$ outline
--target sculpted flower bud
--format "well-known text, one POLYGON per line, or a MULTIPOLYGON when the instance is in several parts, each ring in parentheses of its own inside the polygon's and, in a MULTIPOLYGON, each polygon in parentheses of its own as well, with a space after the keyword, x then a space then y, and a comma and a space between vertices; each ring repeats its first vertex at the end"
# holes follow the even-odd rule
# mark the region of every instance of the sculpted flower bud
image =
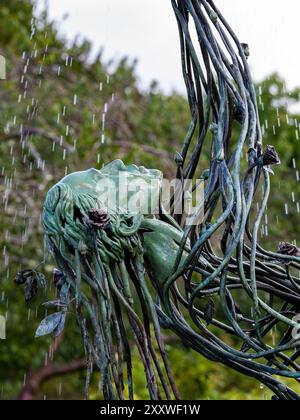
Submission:
POLYGON ((177 166, 182 166, 183 164, 183 158, 182 156, 178 151, 175 156, 175 162, 177 166))
POLYGON ((247 43, 242 43, 241 45, 244 51, 244 53, 247 59, 250 55, 250 51, 249 46, 247 43))
POLYGON ((34 274, 32 270, 26 269, 28 270, 24 270, 18 273, 15 278, 15 282, 17 285, 21 285, 26 283, 26 281, 34 276, 34 274))
POLYGON ((43 274, 39 272, 37 272, 33 270, 28 269, 20 272, 16 275, 15 279, 15 283, 18 285, 24 285, 24 289, 25 301, 28 302, 34 298, 37 294, 39 285, 41 288, 45 289, 46 287, 46 280, 43 274))
POLYGON ((281 242, 278 247, 278 251, 279 253, 284 255, 300 257, 300 249, 299 249, 295 246, 292 244, 285 242, 281 242))
POLYGON ((263 151, 262 160, 263 166, 272 165, 279 165, 281 162, 279 156, 274 147, 275 146, 268 145, 267 146, 264 152, 263 151))
POLYGON ((53 272, 54 277, 54 281, 55 287, 59 290, 60 290, 63 284, 65 279, 65 275, 64 274, 61 270, 57 269, 54 269, 53 272))
POLYGON ((88 212, 88 224, 92 227, 96 229, 107 229, 110 225, 110 219, 109 215, 106 210, 102 209, 90 209, 88 212))
POLYGON ((38 290, 38 283, 36 277, 31 277, 26 280, 24 290, 25 301, 28 302, 32 300, 37 294, 38 290))

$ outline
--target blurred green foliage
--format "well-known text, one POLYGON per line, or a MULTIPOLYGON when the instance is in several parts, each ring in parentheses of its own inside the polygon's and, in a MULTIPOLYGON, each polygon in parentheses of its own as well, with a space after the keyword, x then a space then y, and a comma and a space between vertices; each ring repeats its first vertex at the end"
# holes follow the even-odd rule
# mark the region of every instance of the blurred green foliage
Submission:
MULTIPOLYGON (((0 53, 7 59, 7 80, 0 83, 0 193, 1 197, 0 224, 1 263, 0 268, 0 314, 7 314, 7 341, 0 341, 0 398, 16 398, 22 388, 26 373, 32 369, 38 369, 51 360, 49 356, 50 339, 34 340, 34 332, 45 311, 41 303, 46 299, 42 294, 30 306, 25 305, 21 289, 17 289, 13 281, 16 272, 22 268, 32 268, 44 260, 43 236, 40 221, 43 200, 47 189, 68 172, 93 166, 100 166, 120 156, 126 163, 135 163, 162 169, 167 176, 172 176, 175 168, 173 157, 183 141, 189 122, 189 111, 185 98, 176 92, 166 95, 155 81, 145 92, 140 88, 135 69, 135 62, 126 58, 104 62, 101 50, 96 58, 91 56, 91 44, 85 40, 65 40, 59 32, 57 23, 49 21, 47 11, 33 18, 33 2, 26 0, 0 0, 0 53)), ((261 239, 264 245, 275 249, 279 240, 294 241, 300 233, 297 205, 300 191, 297 179, 297 166, 300 156, 298 137, 299 115, 292 112, 299 99, 299 90, 288 93, 284 81, 276 74, 256 85, 265 143, 273 144, 278 150, 283 164, 275 170, 276 176, 272 178, 272 191, 261 239), (285 217, 285 203, 289 208, 289 215, 285 217)), ((209 361, 182 346, 174 337, 167 337, 169 355, 177 383, 183 398, 196 399, 259 399, 270 398, 271 394, 256 382, 209 361)), ((50 379, 37 391, 36 398, 83 398, 84 371, 50 379)), ((72 315, 68 320, 65 337, 53 356, 56 364, 84 357, 82 342, 72 315)), ((146 398, 142 365, 134 366, 135 390, 137 398, 146 398)), ((51 259, 47 259, 44 270, 50 281, 53 267, 51 259)), ((97 379, 94 379, 91 398, 99 398, 97 379)), ((208 166, 208 154, 203 156, 199 173, 208 166)), ((48 295, 54 294, 49 287, 48 295)))

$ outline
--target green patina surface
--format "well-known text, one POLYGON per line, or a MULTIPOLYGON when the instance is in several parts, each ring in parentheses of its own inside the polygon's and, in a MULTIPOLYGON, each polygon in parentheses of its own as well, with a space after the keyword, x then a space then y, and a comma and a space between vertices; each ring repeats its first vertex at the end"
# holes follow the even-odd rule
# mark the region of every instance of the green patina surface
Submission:
MULTIPOLYGON (((147 169, 133 165, 126 166, 118 159, 106 166, 100 171, 93 169, 68 175, 52 188, 48 193, 44 204, 43 219, 47 246, 54 256, 59 267, 64 275, 71 299, 75 299, 78 319, 86 339, 86 350, 95 356, 102 373, 103 389, 106 398, 115 398, 114 380, 119 397, 123 397, 122 380, 118 380, 113 366, 117 365, 113 349, 115 345, 119 348, 119 355, 128 347, 127 339, 124 335, 121 306, 127 315, 145 368, 151 398, 158 398, 159 394, 158 382, 162 383, 166 396, 171 397, 166 382, 170 382, 173 393, 177 395, 162 342, 158 317, 152 295, 155 288, 162 295, 165 280, 170 276, 174 267, 183 233, 181 229, 157 219, 153 215, 127 211, 127 204, 124 200, 138 202, 141 206, 159 194, 162 177, 161 171, 147 169), (152 347, 149 326, 145 320, 141 322, 134 304, 133 287, 142 306, 154 325, 155 337, 163 359, 168 379, 164 379, 164 374, 158 370, 158 377, 154 372, 158 365, 152 347), (102 211, 104 207, 110 224, 102 229, 95 228, 90 221, 90 209, 102 211), (94 339, 89 339, 82 313, 82 304, 86 310, 94 331, 94 339), (149 290, 144 275, 146 266, 153 281, 153 290, 149 290), (110 196, 118 194, 117 207, 106 207, 107 201, 115 203, 110 196), (95 300, 90 302, 85 292, 88 285, 95 296, 95 300), (126 195, 119 183, 126 179, 126 195), (103 191, 102 186, 110 182, 111 189, 103 191), (98 351, 92 347, 98 340, 98 351)), ((129 379, 129 394, 132 395, 132 380, 129 379)))
MULTIPOLYGON (((209 170, 201 175, 205 181, 204 202, 204 219, 193 227, 173 211, 174 218, 165 214, 153 218, 151 211, 130 211, 131 204, 142 203, 147 207, 160 189, 161 174, 131 165, 127 167, 118 160, 98 171, 94 169, 69 175, 51 189, 46 199, 43 218, 47 244, 60 270, 58 285, 60 312, 48 316, 40 325, 37 335, 53 332, 57 335, 63 330, 66 315, 75 310, 83 338, 88 361, 87 390, 94 364, 100 369, 101 385, 105 399, 134 398, 131 348, 134 342, 144 368, 149 397, 153 399, 178 397, 162 340, 161 328, 169 328, 186 344, 210 360, 222 363, 267 385, 279 399, 300 399, 296 391, 285 384, 286 378, 300 380, 298 361, 300 352, 297 340, 297 316, 300 305, 300 289, 298 276, 300 251, 293 243, 280 243, 277 252, 266 250, 259 244, 260 234, 264 224, 270 191, 270 166, 281 162, 274 147, 264 145, 255 92, 248 64, 249 49, 247 44, 241 44, 212 0, 171 0, 178 24, 184 77, 186 83, 191 114, 190 124, 181 149, 175 160, 177 167, 176 179, 181 182, 196 178, 200 173, 200 159, 205 147, 209 150, 209 170), (191 22, 198 37, 200 48, 194 46, 191 31, 191 22), (128 182, 130 194, 121 188, 120 179, 128 182), (118 190, 118 198, 112 205, 112 195, 118 190)), ((30 277, 35 289, 37 279, 30 277)))

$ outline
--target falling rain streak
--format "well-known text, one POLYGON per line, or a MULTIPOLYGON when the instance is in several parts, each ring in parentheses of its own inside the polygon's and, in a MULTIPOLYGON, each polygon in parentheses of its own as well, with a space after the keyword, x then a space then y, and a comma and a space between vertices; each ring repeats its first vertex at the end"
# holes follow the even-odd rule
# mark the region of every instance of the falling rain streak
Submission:
MULTIPOLYGON (((78 127, 73 126, 73 116, 76 111, 80 117, 82 101, 78 93, 72 93, 72 85, 69 92, 70 97, 68 101, 63 97, 55 104, 58 108, 54 122, 57 128, 55 132, 34 128, 45 124, 47 113, 43 103, 45 99, 41 97, 43 83, 55 83, 55 79, 68 78, 68 69, 74 65, 74 59, 68 53, 57 59, 57 64, 49 64, 48 56, 51 51, 51 47, 48 43, 48 36, 45 31, 44 38, 46 43, 44 49, 38 49, 35 39, 36 32, 36 21, 32 18, 30 30, 31 50, 23 51, 20 57, 21 71, 19 82, 19 91, 16 97, 16 106, 19 110, 18 115, 9 115, 4 128, 4 135, 12 138, 8 143, 6 164, 0 170, 2 210, 10 221, 4 234, 5 242, 2 249, 2 265, 7 268, 6 273, 2 278, 0 292, 0 314, 4 313, 8 323, 10 307, 3 288, 11 279, 11 274, 9 269, 10 261, 16 258, 11 252, 16 246, 21 247, 29 243, 33 231, 38 226, 41 235, 41 209, 35 207, 36 199, 36 192, 34 187, 26 186, 22 181, 26 182, 27 174, 35 173, 40 181, 38 189, 46 192, 46 186, 65 175, 69 174, 69 155, 77 152, 81 137, 73 138, 74 133, 79 134, 78 127), (47 145, 50 145, 49 151, 55 155, 55 161, 61 160, 66 163, 62 168, 60 164, 60 173, 50 168, 51 164, 47 160, 47 145), (18 223, 20 232, 16 234, 14 226, 18 223), (36 67, 38 72, 33 74, 36 67), (71 101, 72 107, 67 105, 71 101)), ((103 103, 102 110, 98 103, 91 107, 92 111, 90 117, 91 126, 99 126, 100 140, 96 156, 96 164, 100 166, 102 153, 99 148, 104 146, 106 137, 106 120, 110 105, 114 102, 115 95, 111 94, 109 100, 101 99, 106 95, 105 88, 110 85, 110 76, 106 75, 105 80, 98 83, 99 101, 103 103)), ((26 328, 31 330, 33 321, 38 324, 38 308, 28 308, 24 322, 29 324, 26 328)), ((58 396, 62 397, 63 389, 61 382, 57 389, 58 396)), ((29 379, 29 375, 24 372, 23 381, 24 387, 29 379)), ((49 362, 49 351, 45 351, 45 367, 49 362)), ((4 392, 5 385, 1 385, 1 399, 4 392)), ((40 255, 41 261, 45 257, 41 248, 40 255)), ((23 269, 23 261, 18 268, 23 269)), ((51 359, 55 356, 52 350, 51 359)), ((52 293, 50 287, 47 293, 52 293)))
MULTIPOLYGON (((20 270, 31 261, 24 261, 20 258, 22 247, 29 246, 33 232, 40 235, 42 244, 41 208, 37 208, 37 193, 44 194, 49 186, 75 168, 74 161, 80 167, 80 157, 85 147, 81 139, 81 130, 91 130, 97 139, 95 148, 91 154, 90 164, 99 166, 104 163, 105 150, 114 142, 109 136, 109 122, 110 110, 117 105, 118 97, 112 92, 110 74, 102 75, 102 80, 95 81, 94 89, 99 98, 98 102, 89 107, 90 113, 82 116, 82 108, 90 100, 82 96, 78 87, 79 80, 70 81, 71 76, 69 70, 76 65, 75 59, 67 52, 54 62, 50 56, 52 47, 46 31, 44 35, 45 45, 43 49, 39 49, 35 38, 37 31, 36 21, 33 17, 30 23, 30 32, 31 50, 23 51, 20 57, 21 69, 19 82, 19 91, 14 98, 15 108, 19 111, 16 116, 14 109, 8 117, 2 133, 7 139, 6 160, 0 171, 0 188, 2 211, 7 221, 7 228, 4 234, 5 240, 1 254, 2 264, 6 269, 2 275, 0 293, 0 314, 4 313, 9 325, 10 319, 10 301, 4 290, 11 278, 9 267, 11 261, 20 260, 20 270), (51 89, 57 80, 65 80, 69 87, 68 98, 61 96, 51 110, 52 122, 47 121, 47 98, 43 97, 42 86, 49 85, 49 97, 52 93, 51 89), (38 181, 38 188, 29 182, 33 175, 38 181), (60 163, 53 167, 53 161, 60 163), (44 131, 38 127, 48 127, 44 131), (49 159, 52 154, 56 158, 49 159), (19 226, 18 232, 15 225, 19 226)), ((262 133, 264 137, 272 135, 277 136, 284 130, 286 125, 293 126, 294 137, 285 139, 291 145, 299 141, 299 122, 291 114, 283 114, 281 105, 274 103, 273 116, 272 120, 262 119, 262 133)), ((273 222, 267 211, 265 212, 260 234, 264 238, 272 235, 273 225, 278 225, 283 218, 300 212, 299 188, 286 197, 289 202, 281 203, 273 222)), ((32 332, 32 322, 38 325, 39 307, 27 309, 24 319, 24 330, 32 332)), ((292 156, 291 167, 286 176, 299 183, 299 170, 296 158, 292 156)), ((264 86, 260 85, 257 92, 260 111, 264 112, 266 108, 264 101, 264 86)), ((44 361, 45 367, 55 354, 45 347, 44 361)), ((37 254, 42 262, 47 257, 42 249, 31 251, 37 254)), ((63 386, 60 382, 57 387, 57 395, 63 397, 63 386)), ((20 380, 25 385, 29 377, 25 371, 20 380)), ((273 344, 275 344, 277 334, 275 328, 271 331, 273 344)), ((1 397, 5 392, 5 385, 1 385, 1 397)), ((284 189, 284 180, 281 180, 280 190, 284 189)), ((53 266, 46 268, 50 273, 53 266)), ((262 384, 260 390, 264 389, 262 384)))

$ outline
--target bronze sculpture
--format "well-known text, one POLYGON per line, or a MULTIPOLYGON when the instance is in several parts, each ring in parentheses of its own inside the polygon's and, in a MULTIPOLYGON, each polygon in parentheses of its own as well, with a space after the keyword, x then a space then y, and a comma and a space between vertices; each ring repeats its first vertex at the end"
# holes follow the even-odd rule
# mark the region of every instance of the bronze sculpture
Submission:
POLYGON ((191 113, 191 121, 181 152, 176 154, 177 176, 179 183, 199 177, 205 181, 203 219, 200 223, 186 223, 180 214, 174 212, 176 193, 170 200, 171 214, 167 214, 161 205, 156 215, 124 211, 124 201, 122 195, 114 210, 102 202, 98 187, 104 180, 129 174, 131 182, 151 190, 150 178, 156 180, 158 190, 161 175, 158 171, 124 165, 117 160, 100 171, 92 170, 70 175, 50 190, 45 205, 43 218, 47 243, 60 269, 56 272, 61 311, 44 320, 36 335, 52 332, 58 334, 62 331, 66 314, 71 304, 75 307, 88 358, 87 384, 95 363, 100 369, 102 388, 106 399, 134 397, 131 370, 130 339, 135 342, 144 365, 150 399, 179 398, 161 337, 161 328, 172 330, 189 346, 211 360, 223 363, 266 384, 279 399, 299 399, 299 395, 279 380, 277 376, 299 380, 300 374, 297 362, 300 352, 297 332, 300 297, 300 284, 295 273, 300 268, 299 249, 290 244, 281 243, 277 252, 266 251, 258 243, 258 231, 267 203, 270 190, 270 165, 280 164, 279 158, 273 146, 263 147, 256 97, 248 65, 249 47, 239 41, 212 0, 171 0, 179 26, 183 70, 191 113), (210 169, 201 168, 201 155, 207 144, 210 149, 210 169), (191 22, 196 27, 201 54, 200 58, 190 33, 191 22), (219 337, 218 330, 233 336, 231 344, 219 337), (276 325, 280 333, 275 343, 271 343, 271 332, 276 325), (239 124, 239 139, 232 138, 232 124, 239 124), (158 357, 151 337, 154 336, 159 350, 158 357), (128 396, 124 391, 125 382, 128 388, 128 396))

